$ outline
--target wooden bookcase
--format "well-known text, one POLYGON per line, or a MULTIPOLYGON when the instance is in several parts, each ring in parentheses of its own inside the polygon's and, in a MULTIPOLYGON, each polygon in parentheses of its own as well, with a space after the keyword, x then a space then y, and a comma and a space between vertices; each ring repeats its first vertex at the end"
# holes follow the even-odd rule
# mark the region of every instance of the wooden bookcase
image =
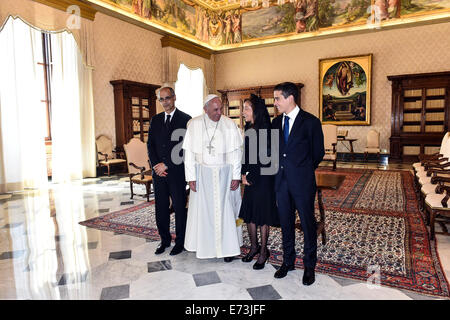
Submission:
POLYGON ((123 151, 123 145, 129 142, 132 137, 140 138, 143 142, 147 142, 150 120, 156 113, 156 91, 161 86, 157 85, 136 82, 125 80, 115 80, 110 82, 114 88, 115 119, 116 133, 116 151, 123 151))
MULTIPOLYGON (((264 99, 272 121, 279 114, 277 108, 274 106, 273 89, 276 85, 268 85, 266 86, 259 86, 244 88, 220 90, 216 90, 221 94, 224 107, 224 114, 234 120, 237 125, 241 128, 244 128, 245 122, 242 113, 244 99, 249 98, 251 93, 255 94, 264 99)), ((299 95, 297 103, 301 108, 301 90, 304 85, 300 83, 296 83, 299 90, 299 95)))
POLYGON ((441 72, 437 73, 413 74, 390 76, 386 77, 392 82, 392 103, 391 126, 390 149, 390 158, 393 160, 410 161, 416 161, 419 154, 429 154, 439 151, 441 141, 445 133, 449 130, 450 90, 450 72, 441 72))

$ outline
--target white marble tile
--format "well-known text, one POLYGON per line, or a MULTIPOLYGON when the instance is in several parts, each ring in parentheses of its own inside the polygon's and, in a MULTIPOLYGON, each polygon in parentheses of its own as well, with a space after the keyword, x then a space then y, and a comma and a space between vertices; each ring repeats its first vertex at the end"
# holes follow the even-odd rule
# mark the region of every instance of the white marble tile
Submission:
POLYGON ((143 299, 174 300, 183 300, 190 299, 192 293, 196 288, 192 275, 174 270, 167 270, 163 271, 155 272, 145 274, 130 283, 130 299, 134 299, 139 300, 143 299))
POLYGON ((340 295, 337 299, 354 300, 410 300, 412 299, 399 290, 385 287, 386 286, 370 286, 365 283, 361 283, 343 287, 340 295))
POLYGON ((275 280, 274 275, 276 269, 270 264, 266 265, 264 269, 258 270, 253 270, 252 267, 253 263, 245 263, 241 261, 234 261, 216 269, 219 276, 223 283, 229 284, 238 287, 246 288, 262 286, 271 284, 275 280))
POLYGON ((241 287, 237 287, 229 284, 223 283, 219 283, 213 284, 207 286, 203 286, 196 288, 189 293, 190 298, 186 299, 199 300, 252 300, 252 298, 246 289, 241 287))
POLYGON ((120 285, 127 284, 140 278, 142 275, 147 273, 147 265, 142 263, 136 263, 130 259, 126 259, 122 260, 111 260, 105 263, 95 267, 91 269, 88 276, 86 281, 95 286, 101 288, 120 285))
MULTIPOLYGON (((184 252, 180 254, 175 256, 169 256, 172 262, 173 269, 183 272, 187 272, 193 274, 213 271, 217 270, 225 265, 230 265, 238 261, 234 261, 228 264, 224 262, 223 258, 199 259, 195 257, 195 253, 191 252, 184 252)), ((169 253, 164 253, 161 255, 164 255, 169 253)))
POLYGON ((316 278, 315 282, 309 286, 305 286, 302 284, 303 270, 297 270, 293 273, 289 271, 288 276, 282 279, 276 279, 271 285, 279 292, 283 299, 308 300, 314 299, 319 300, 337 299, 340 295, 342 290, 342 286, 328 276, 316 272, 315 278, 316 278), (292 273, 291 278, 288 277, 292 273))
POLYGON ((103 288, 95 286, 88 282, 84 282, 80 283, 68 284, 63 286, 59 286, 60 298, 62 300, 100 300, 101 293, 103 288))

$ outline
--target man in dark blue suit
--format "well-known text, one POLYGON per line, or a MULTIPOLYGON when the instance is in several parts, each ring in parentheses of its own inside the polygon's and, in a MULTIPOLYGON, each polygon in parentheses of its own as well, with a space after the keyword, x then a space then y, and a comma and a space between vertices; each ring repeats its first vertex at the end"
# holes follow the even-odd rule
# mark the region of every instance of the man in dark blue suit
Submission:
POLYGON ((316 117, 300 108, 296 102, 298 98, 298 88, 294 83, 286 82, 274 86, 274 103, 281 114, 273 120, 272 125, 274 129, 279 129, 279 168, 275 178, 275 190, 282 233, 283 253, 283 264, 275 274, 275 278, 284 278, 289 270, 294 270, 296 256, 295 247, 295 209, 298 210, 304 235, 304 255, 303 260, 304 266, 303 285, 311 285, 315 280, 315 268, 317 260, 317 230, 314 212, 314 202, 316 191, 315 170, 324 157, 324 139, 320 120, 316 117))
MULTIPOLYGON (((169 255, 175 255, 181 253, 184 249, 184 242, 187 216, 186 203, 186 185, 184 167, 184 162, 178 163, 172 159, 172 149, 183 140, 184 134, 174 141, 171 138, 173 131, 177 129, 186 129, 187 123, 192 117, 174 107, 176 98, 174 90, 169 87, 162 87, 159 93, 159 100, 165 110, 151 118, 147 144, 149 157, 153 171, 153 182, 155 193, 155 200, 156 222, 159 234, 161 238, 161 242, 154 254, 162 254, 171 244, 170 226, 169 195, 172 200, 172 204, 175 212, 176 234, 175 245, 169 255)), ((183 151, 180 147, 180 153, 176 156, 183 157, 183 151)))

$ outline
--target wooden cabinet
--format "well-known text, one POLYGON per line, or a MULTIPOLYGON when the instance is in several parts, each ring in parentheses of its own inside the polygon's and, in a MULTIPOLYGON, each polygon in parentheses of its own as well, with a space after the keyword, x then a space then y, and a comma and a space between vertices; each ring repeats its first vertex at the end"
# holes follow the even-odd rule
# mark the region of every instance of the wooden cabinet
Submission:
MULTIPOLYGON (((224 110, 225 115, 233 119, 240 128, 244 128, 245 122, 242 114, 243 108, 243 103, 246 98, 250 98, 251 93, 255 94, 265 100, 265 103, 272 121, 272 119, 279 115, 277 108, 274 106, 273 89, 276 85, 270 85, 266 86, 258 86, 245 88, 221 90, 217 91, 221 93, 224 110)), ((301 89, 304 85, 298 82, 297 85, 299 93, 297 104, 301 107, 301 89)))
POLYGON ((148 84, 124 80, 115 80, 109 82, 113 85, 114 91, 115 116, 116 138, 116 151, 123 151, 123 145, 129 142, 130 139, 134 137, 138 138, 147 143, 150 120, 156 113, 156 90, 161 87, 158 85, 148 84))
POLYGON ((390 149, 390 156, 391 160, 413 161, 417 160, 419 154, 428 154, 439 151, 441 141, 445 133, 449 130, 450 110, 450 72, 441 72, 437 73, 415 74, 388 76, 388 80, 392 81, 392 103, 391 126, 390 149))

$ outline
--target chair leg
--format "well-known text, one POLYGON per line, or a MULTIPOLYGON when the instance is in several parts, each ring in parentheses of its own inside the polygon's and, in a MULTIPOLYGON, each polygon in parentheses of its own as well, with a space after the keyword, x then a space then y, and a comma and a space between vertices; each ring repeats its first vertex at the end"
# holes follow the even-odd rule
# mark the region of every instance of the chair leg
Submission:
MULTIPOLYGON (((419 191, 419 202, 418 200, 419 207, 419 211, 424 212, 424 198, 421 191, 420 193, 419 191)), ((426 213, 426 210, 425 211, 426 213)))
POLYGON ((146 183, 146 192, 147 202, 149 202, 150 188, 150 183, 146 183))
POLYGON ((133 199, 134 194, 133 191, 133 184, 131 180, 131 177, 130 179, 130 185, 131 195, 130 199, 133 199))
POLYGON ((331 170, 336 171, 336 165, 337 159, 334 159, 333 164, 333 169, 331 170))
POLYGON ((430 208, 430 240, 434 240, 435 238, 435 216, 436 214, 434 210, 430 208))
POLYGON ((108 163, 107 167, 108 173, 108 178, 110 175, 110 166, 108 163))

